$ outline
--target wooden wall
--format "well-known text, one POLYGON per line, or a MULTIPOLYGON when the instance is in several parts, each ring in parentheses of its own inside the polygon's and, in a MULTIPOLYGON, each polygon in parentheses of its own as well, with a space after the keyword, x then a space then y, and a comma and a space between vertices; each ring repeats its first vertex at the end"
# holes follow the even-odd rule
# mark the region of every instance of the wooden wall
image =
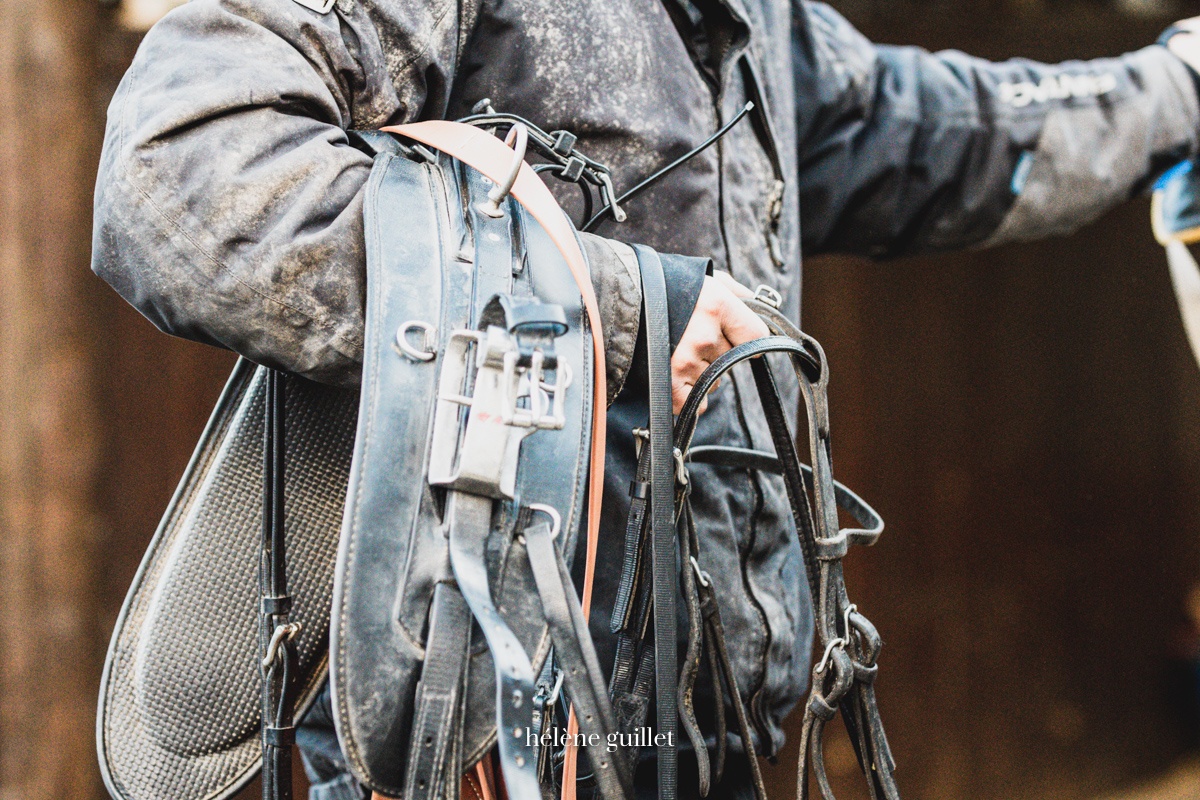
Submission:
MULTIPOLYGON (((1094 795, 1154 775, 1193 743, 1178 659, 1187 635, 1184 596, 1200 575, 1200 373, 1184 339, 1162 253, 1148 233, 1148 204, 1142 201, 1119 210, 1071 238, 981 252, 870 263, 848 259, 814 259, 806 264, 805 328, 823 342, 831 363, 835 474, 877 505, 889 526, 877 547, 850 556, 850 594, 886 638, 878 686, 906 798, 1073 798, 1094 795)), ((874 40, 950 47, 993 58, 1018 55, 1046 60, 1116 54, 1151 41, 1163 26, 1098 11, 1068 16, 1049 13, 967 15, 965 6, 938 16, 902 13, 908 4, 888 14, 865 8, 851 18, 874 40)), ((857 769, 844 737, 830 749, 845 775, 857 769)))

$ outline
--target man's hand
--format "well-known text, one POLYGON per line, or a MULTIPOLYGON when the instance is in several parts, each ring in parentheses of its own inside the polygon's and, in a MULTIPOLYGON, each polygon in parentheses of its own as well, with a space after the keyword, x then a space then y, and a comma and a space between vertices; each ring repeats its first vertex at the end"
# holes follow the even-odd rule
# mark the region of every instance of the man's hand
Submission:
MULTIPOLYGON (((717 358, 735 346, 770 334, 765 323, 738 298, 753 296, 751 292, 725 272, 717 271, 713 277, 706 277, 690 320, 671 358, 673 412, 679 414, 699 375, 717 358)), ((700 404, 701 414, 707 409, 707 397, 700 404)))
POLYGON ((1168 31, 1165 43, 1167 48, 1196 72, 1200 74, 1200 17, 1193 17, 1175 23, 1168 31))

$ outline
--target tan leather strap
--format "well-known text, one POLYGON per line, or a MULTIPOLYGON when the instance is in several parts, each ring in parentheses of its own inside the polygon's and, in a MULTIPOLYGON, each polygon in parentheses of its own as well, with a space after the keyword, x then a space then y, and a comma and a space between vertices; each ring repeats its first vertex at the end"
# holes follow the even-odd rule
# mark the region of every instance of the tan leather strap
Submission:
MULTIPOLYGON (((587 265, 572 226, 546 186, 527 163, 522 163, 511 193, 544 228, 566 261, 580 290, 591 329, 594 348, 594 390, 591 457, 589 468, 589 497, 585 575, 581 604, 585 618, 589 615, 597 553, 606 438, 606 404, 607 394, 603 329, 587 265)), ((467 164, 499 184, 506 178, 516 153, 500 140, 477 127, 452 121, 432 120, 381 129, 422 142, 467 164)), ((574 745, 568 745, 565 753, 562 800, 574 800, 578 755, 574 745)), ((569 741, 574 741, 578 726, 573 707, 568 722, 569 741)))

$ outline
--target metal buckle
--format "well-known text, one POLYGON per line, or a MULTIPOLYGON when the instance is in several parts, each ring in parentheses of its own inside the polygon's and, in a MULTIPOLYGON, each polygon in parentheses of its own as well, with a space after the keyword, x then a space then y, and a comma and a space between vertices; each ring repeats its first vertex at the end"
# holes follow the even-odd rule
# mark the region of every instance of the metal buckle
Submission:
POLYGON ((782 295, 774 288, 764 284, 761 284, 756 287, 753 299, 777 309, 781 308, 782 302, 782 295))
POLYGON ((555 679, 552 687, 548 686, 545 682, 539 682, 537 693, 533 699, 533 704, 544 711, 548 707, 553 706, 558 700, 564 680, 564 670, 556 669, 553 671, 555 675, 555 679))
POLYGON ((540 511, 550 517, 551 521, 551 528, 550 537, 552 541, 558 536, 561 528, 561 516, 555 508, 547 504, 537 503, 531 503, 528 507, 530 511, 540 511))
POLYGON ((541 350, 537 350, 532 354, 530 366, 523 368, 518 365, 519 353, 514 351, 505 356, 505 374, 519 373, 515 397, 507 398, 504 406, 506 423, 519 427, 560 430, 565 426, 565 394, 572 381, 572 374, 569 365, 560 362, 556 370, 558 374, 555 384, 545 381, 543 367, 545 356, 541 350), (519 401, 528 398, 529 408, 519 408, 519 401))
POLYGON ((477 204, 478 210, 487 216, 498 219, 504 215, 500 205, 507 197, 515 184, 524 160, 528 138, 528 129, 522 122, 514 123, 504 141, 505 145, 514 148, 514 157, 510 165, 509 171, 504 180, 492 188, 489 192, 487 201, 477 204))
POLYGON ((687 486, 689 482, 689 474, 684 461, 684 456, 682 452, 679 448, 674 448, 673 453, 676 469, 675 477, 678 484, 682 486, 687 486))
POLYGON ((572 380, 567 364, 559 364, 557 381, 547 383, 543 366, 546 356, 536 349, 527 368, 519 365, 520 355, 515 337, 499 326, 489 326, 486 331, 458 330, 451 333, 445 349, 435 411, 428 476, 429 483, 494 498, 513 498, 519 449, 522 438, 539 429, 561 429, 565 424, 565 393, 572 380))
POLYGON ((645 443, 649 443, 649 430, 646 428, 634 428, 631 432, 634 438, 635 454, 635 459, 640 459, 642 449, 645 443))

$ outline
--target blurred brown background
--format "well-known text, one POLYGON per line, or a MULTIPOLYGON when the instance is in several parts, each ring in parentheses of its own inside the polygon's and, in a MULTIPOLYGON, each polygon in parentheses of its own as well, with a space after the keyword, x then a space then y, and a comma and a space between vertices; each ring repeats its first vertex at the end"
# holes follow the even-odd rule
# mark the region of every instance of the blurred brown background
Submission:
MULTIPOLYGON (((842 258, 806 263, 805 328, 824 343, 831 362, 836 473, 882 511, 889 529, 876 549, 853 553, 847 567, 851 595, 885 636, 879 691, 906 798, 1090 798, 1137 790, 1143 797, 1200 797, 1200 777, 1190 754, 1200 738, 1195 704, 1200 635, 1187 612, 1188 592, 1200 579, 1200 373, 1186 346, 1161 252, 1150 240, 1146 204, 1139 201, 1069 239, 986 252, 874 264, 842 258)), ((94 704, 105 645, 128 583, 233 359, 227 354, 166 338, 125 306, 88 271, 91 193, 105 107, 139 39, 137 29, 162 8, 104 6, 88 0, 0 0, 0 725, 0 800, 99 799, 107 797, 94 762, 94 704)), ((841 1, 835 4, 876 41, 957 48, 993 59, 1016 55, 1048 60, 1113 54, 1149 43, 1171 19, 1200 10, 1148 0, 1085 3, 1050 0, 841 1)), ((830 768, 852 796, 864 797, 847 743, 836 736, 829 746, 830 768)), ((778 796, 793 792, 794 740, 771 775, 778 796)))

